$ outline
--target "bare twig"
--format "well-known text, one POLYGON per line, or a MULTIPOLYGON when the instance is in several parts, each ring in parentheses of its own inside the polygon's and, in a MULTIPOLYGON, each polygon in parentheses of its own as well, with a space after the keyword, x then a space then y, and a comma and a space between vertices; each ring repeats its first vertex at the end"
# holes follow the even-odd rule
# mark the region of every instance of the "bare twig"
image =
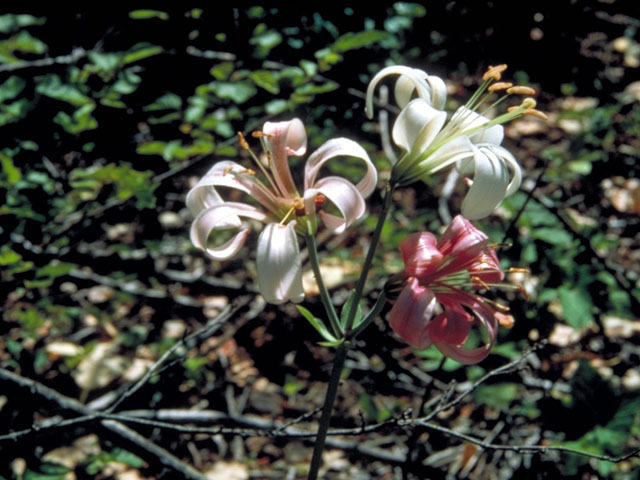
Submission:
POLYGON ((29 61, 23 61, 0 65, 0 73, 5 72, 11 72, 22 69, 38 67, 45 67, 59 64, 64 65, 74 64, 75 63, 87 55, 87 51, 80 47, 75 47, 70 54, 55 57, 51 57, 29 61))
MULTIPOLYGON (((119 422, 107 419, 103 419, 99 422, 106 428, 119 436, 136 445, 154 457, 154 459, 181 474, 184 478, 192 480, 206 480, 206 477, 160 446, 146 439, 119 422)), ((36 381, 20 376, 0 367, 0 382, 9 382, 22 388, 29 390, 31 394, 40 396, 58 405, 61 409, 79 414, 84 417, 85 422, 91 417, 95 418, 95 413, 76 400, 66 396, 36 381)), ((16 436, 8 435, 3 435, 0 439, 18 440, 16 436)), ((29 429, 33 432, 39 430, 37 425, 29 429)))

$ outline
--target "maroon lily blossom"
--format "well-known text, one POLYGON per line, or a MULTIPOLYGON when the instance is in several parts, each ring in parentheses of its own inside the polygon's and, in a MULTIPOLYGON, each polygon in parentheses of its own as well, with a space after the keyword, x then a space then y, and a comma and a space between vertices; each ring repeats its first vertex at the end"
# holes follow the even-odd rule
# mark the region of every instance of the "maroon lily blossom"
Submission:
POLYGON ((458 214, 438 241, 430 232, 415 233, 406 238, 399 246, 405 265, 404 273, 400 276, 403 287, 388 316, 391 327, 402 339, 415 348, 424 349, 433 345, 446 356, 464 364, 475 364, 486 358, 496 338, 498 325, 507 317, 496 304, 481 296, 478 291, 503 280, 504 276, 493 248, 488 245, 489 238, 465 218, 458 214), (462 348, 474 323, 478 324, 486 329, 489 339, 488 343, 478 348, 462 348))

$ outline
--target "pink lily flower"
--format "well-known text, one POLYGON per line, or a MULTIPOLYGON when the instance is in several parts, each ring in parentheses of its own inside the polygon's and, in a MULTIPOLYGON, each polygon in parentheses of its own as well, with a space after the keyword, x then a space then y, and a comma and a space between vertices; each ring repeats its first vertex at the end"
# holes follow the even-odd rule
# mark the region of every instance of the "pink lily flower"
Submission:
MULTIPOLYGON (((255 172, 229 160, 217 162, 187 194, 186 204, 195 217, 191 230, 191 242, 212 258, 219 260, 229 259, 238 253, 243 246, 250 231, 243 218, 253 219, 266 225, 258 238, 257 255, 258 287, 268 303, 280 304, 288 301, 299 302, 305 297, 302 286, 302 270, 296 233, 305 235, 316 231, 317 217, 333 232, 340 233, 364 215, 366 209, 364 198, 372 194, 377 182, 377 172, 366 151, 354 141, 344 138, 331 139, 326 142, 308 158, 305 167, 303 190, 300 194, 289 168, 289 156, 302 156, 306 153, 307 137, 303 123, 297 118, 290 121, 265 123, 263 131, 254 133, 261 141, 265 152, 266 164, 251 152, 266 180, 259 180, 255 172), (357 158, 364 162, 366 170, 361 180, 356 184, 337 176, 317 177, 321 168, 330 159, 344 156, 357 158), (222 187, 238 190, 248 195, 255 201, 251 204, 224 200, 217 190, 222 187), (240 229, 229 241, 214 247, 208 246, 208 239, 214 231, 240 229), (329 202, 340 215, 330 214, 320 208, 329 202)), ((240 136, 241 144, 246 150, 250 150, 245 138, 240 136)))
POLYGON ((477 291, 503 280, 504 276, 494 250, 488 246, 488 237, 465 218, 458 214, 438 241, 430 232, 415 233, 406 238, 399 246, 405 265, 405 271, 401 276, 403 287, 388 317, 392 329, 411 346, 422 350, 433 345, 445 355, 463 364, 476 364, 488 355, 497 335, 497 326, 507 316, 496 309, 495 304, 482 297, 477 291), (469 349, 462 347, 468 338, 471 327, 475 323, 486 329, 490 341, 482 347, 469 349))

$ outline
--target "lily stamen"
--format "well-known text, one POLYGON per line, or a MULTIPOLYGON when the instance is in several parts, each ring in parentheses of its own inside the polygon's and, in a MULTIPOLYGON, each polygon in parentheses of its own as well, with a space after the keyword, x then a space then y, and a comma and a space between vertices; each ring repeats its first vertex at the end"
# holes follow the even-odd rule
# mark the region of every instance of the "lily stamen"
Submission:
POLYGON ((536 91, 532 88, 527 86, 513 86, 509 88, 508 87, 507 92, 508 94, 529 95, 535 95, 536 91))

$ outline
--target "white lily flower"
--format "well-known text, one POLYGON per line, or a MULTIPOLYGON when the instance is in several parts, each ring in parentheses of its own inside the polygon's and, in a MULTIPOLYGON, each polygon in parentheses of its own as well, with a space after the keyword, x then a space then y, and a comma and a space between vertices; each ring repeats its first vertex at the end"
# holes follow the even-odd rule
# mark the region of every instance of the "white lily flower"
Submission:
MULTIPOLYGON (((229 160, 216 163, 187 194, 186 204, 195 217, 191 230, 191 238, 194 245, 203 250, 212 258, 220 260, 229 259, 240 251, 250 231, 241 219, 248 218, 267 224, 259 238, 257 253, 258 286, 266 301, 279 304, 290 300, 296 302, 303 300, 302 271, 296 233, 316 232, 317 215, 332 232, 340 233, 365 214, 365 198, 372 193, 377 182, 377 172, 366 151, 356 142, 343 138, 329 140, 308 158, 306 164, 302 196, 298 191, 289 167, 288 157, 305 155, 307 140, 304 124, 298 119, 284 122, 267 122, 262 131, 255 134, 261 139, 268 161, 268 169, 252 154, 266 178, 266 183, 258 179, 255 172, 229 160), (318 177, 319 171, 328 160, 346 156, 363 160, 366 170, 361 180, 356 184, 337 176, 318 177), (263 208, 243 203, 225 201, 217 190, 221 187, 235 189, 247 194, 263 208), (206 242, 213 232, 227 229, 241 229, 232 239, 219 246, 209 247, 206 242), (320 209, 328 200, 341 215, 334 215, 320 209)), ((244 137, 240 137, 243 148, 250 150, 244 137)))
MULTIPOLYGON (((469 102, 454 113, 447 122, 447 113, 442 110, 446 96, 444 81, 416 69, 398 66, 385 68, 372 79, 367 92, 366 112, 371 118, 373 92, 380 79, 387 75, 397 74, 401 77, 396 83, 396 100, 402 109, 393 126, 392 135, 395 144, 405 153, 393 166, 391 180, 401 185, 407 185, 419 180, 425 180, 433 174, 453 165, 463 174, 472 174, 475 179, 462 205, 462 214, 468 219, 477 219, 489 215, 505 197, 512 194, 519 188, 522 176, 520 167, 514 156, 500 145, 504 137, 504 129, 501 124, 525 114, 530 114, 543 118, 544 114, 533 109, 535 101, 529 97, 518 107, 513 107, 506 113, 492 120, 476 111, 487 98, 480 98, 491 82, 499 78, 505 66, 491 67, 482 79, 486 80, 469 102), (418 98, 410 99, 416 93, 418 98)), ((530 94, 534 91, 527 87, 515 87, 503 81, 488 91, 507 90, 507 94, 520 93, 530 94)))

